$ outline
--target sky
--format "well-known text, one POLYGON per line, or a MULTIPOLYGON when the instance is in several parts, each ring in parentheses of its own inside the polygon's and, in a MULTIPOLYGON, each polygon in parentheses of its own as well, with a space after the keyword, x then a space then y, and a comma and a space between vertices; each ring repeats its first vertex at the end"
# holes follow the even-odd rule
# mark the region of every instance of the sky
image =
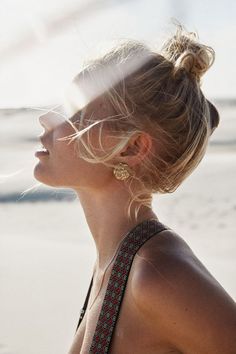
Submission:
POLYGON ((166 37, 172 33, 174 28, 170 21, 173 17, 182 23, 189 31, 197 31, 201 42, 211 46, 215 49, 216 55, 215 63, 204 76, 202 88, 208 98, 235 98, 236 76, 236 2, 231 0, 222 1, 202 0, 195 2, 184 0, 66 0, 1 0, 0 7, 0 108, 17 107, 60 103, 64 92, 72 79, 82 68, 84 62, 89 59, 102 54, 121 39, 131 38, 141 40, 158 50, 166 37))

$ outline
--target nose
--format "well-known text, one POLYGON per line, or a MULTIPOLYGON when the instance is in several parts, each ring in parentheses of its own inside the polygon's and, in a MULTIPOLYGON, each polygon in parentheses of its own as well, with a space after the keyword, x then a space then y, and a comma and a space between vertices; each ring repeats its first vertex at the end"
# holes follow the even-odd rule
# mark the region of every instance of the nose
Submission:
POLYGON ((48 120, 47 114, 44 114, 39 117, 39 121, 42 127, 47 131, 51 130, 50 129, 49 118, 48 120))
POLYGON ((64 115, 62 115, 58 110, 58 112, 54 110, 43 114, 39 117, 39 122, 46 131, 50 131, 54 129, 58 126, 62 124, 66 120, 64 115))

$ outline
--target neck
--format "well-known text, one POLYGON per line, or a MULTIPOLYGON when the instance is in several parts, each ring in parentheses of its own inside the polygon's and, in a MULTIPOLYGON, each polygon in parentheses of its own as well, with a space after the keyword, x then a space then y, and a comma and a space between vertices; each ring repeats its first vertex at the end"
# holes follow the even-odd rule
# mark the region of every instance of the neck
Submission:
MULTIPOLYGON (((77 191, 85 216, 89 228, 96 246, 97 258, 95 267, 97 272, 103 272, 113 257, 125 235, 141 222, 147 219, 158 219, 152 209, 147 207, 141 206, 137 217, 137 219, 130 220, 127 215, 127 210, 126 210, 128 199, 127 191, 121 189, 115 191, 97 194, 93 192, 83 191, 77 191)), ((135 206, 135 203, 131 210, 131 215, 133 215, 132 210, 135 206)))

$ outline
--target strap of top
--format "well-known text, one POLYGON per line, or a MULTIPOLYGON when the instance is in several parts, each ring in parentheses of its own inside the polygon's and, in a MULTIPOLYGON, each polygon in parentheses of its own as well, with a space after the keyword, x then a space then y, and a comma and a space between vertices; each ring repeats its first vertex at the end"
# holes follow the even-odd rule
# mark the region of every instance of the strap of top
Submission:
POLYGON ((79 320, 76 330, 75 334, 76 333, 80 325, 80 323, 81 323, 85 313, 87 307, 90 294, 93 283, 93 276, 92 276, 89 287, 86 297, 84 304, 80 312, 80 315, 79 320))
MULTIPOLYGON (((170 228, 156 219, 148 219, 135 226, 125 237, 122 242, 120 249, 116 257, 106 291, 99 317, 91 345, 89 353, 97 354, 100 353, 108 353, 111 343, 114 331, 125 290, 126 285, 133 260, 136 253, 145 242, 153 236, 162 231, 170 228)), ((92 277, 89 288, 84 305, 81 311, 78 325, 76 330, 76 332, 83 318, 87 305, 93 281, 93 277, 92 277)))

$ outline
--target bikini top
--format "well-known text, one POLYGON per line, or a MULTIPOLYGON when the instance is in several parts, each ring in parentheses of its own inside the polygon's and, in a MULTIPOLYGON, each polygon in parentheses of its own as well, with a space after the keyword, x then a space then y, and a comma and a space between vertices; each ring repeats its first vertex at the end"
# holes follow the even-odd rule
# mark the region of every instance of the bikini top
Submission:
MULTIPOLYGON (((167 226, 156 219, 148 219, 135 226, 132 230, 128 232, 121 243, 119 252, 117 254, 109 280, 101 309, 89 353, 97 354, 100 353, 108 353, 111 344, 112 338, 118 317, 128 278, 134 257, 136 253, 146 241, 161 231, 171 229, 167 226)), ((76 329, 76 333, 84 316, 87 306, 93 282, 93 276, 92 276, 87 295, 82 309, 81 310, 78 324, 76 329)))

